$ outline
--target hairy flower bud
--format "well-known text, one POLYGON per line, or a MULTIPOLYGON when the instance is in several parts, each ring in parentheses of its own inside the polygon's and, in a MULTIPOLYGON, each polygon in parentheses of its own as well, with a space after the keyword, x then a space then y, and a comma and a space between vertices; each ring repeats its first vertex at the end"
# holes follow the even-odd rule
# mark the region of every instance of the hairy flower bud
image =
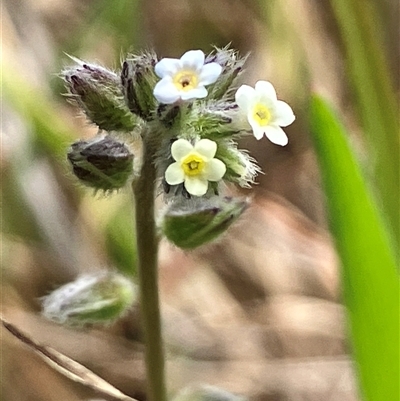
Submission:
POLYGON ((215 239, 225 231, 244 212, 248 205, 247 201, 224 197, 224 198, 214 197, 210 199, 201 198, 189 199, 180 198, 180 200, 172 203, 164 215, 162 220, 161 227, 163 233, 168 240, 177 246, 184 249, 193 249, 215 239))
POLYGON ((208 101, 210 102, 194 104, 190 109, 186 111, 186 115, 179 122, 182 128, 181 130, 180 137, 192 137, 194 134, 202 138, 214 140, 225 138, 230 139, 242 136, 242 134, 236 127, 232 125, 232 117, 231 119, 233 105, 228 102, 222 101, 208 101))
POLYGON ((206 385, 193 385, 184 388, 179 391, 177 395, 173 399, 173 401, 245 401, 247 398, 230 393, 223 389, 214 386, 206 385))
POLYGON ((155 54, 151 53, 146 53, 139 55, 133 55, 124 61, 121 74, 121 79, 126 103, 131 111, 147 121, 152 119, 152 114, 157 103, 153 93, 154 87, 158 79, 154 71, 154 67, 157 62, 157 58, 155 54))
POLYGON ((66 69, 61 73, 64 79, 71 98, 75 100, 85 113, 90 120, 103 130, 129 132, 133 130, 137 124, 137 118, 130 111, 125 102, 120 81, 120 77, 114 73, 104 68, 94 65, 85 63, 75 58, 73 59, 80 65, 66 69))
POLYGON ((98 137, 91 140, 75 142, 71 147, 67 155, 68 159, 72 165, 74 173, 82 183, 97 190, 111 191, 123 188, 133 173, 133 155, 124 143, 119 142, 110 136, 105 137, 98 137))
POLYGON ((260 170, 253 158, 244 151, 239 150, 234 143, 225 141, 220 141, 217 151, 216 156, 222 160, 226 166, 226 172, 224 178, 227 181, 238 184, 242 187, 250 187, 260 170))
POLYGON ((209 86, 209 92, 208 99, 215 99, 234 100, 234 93, 231 89, 238 75, 243 71, 243 67, 247 57, 239 57, 238 52, 232 49, 226 48, 215 48, 215 51, 208 55, 205 61, 206 64, 215 62, 223 67, 222 72, 220 77, 214 84, 209 86))
POLYGON ((43 315, 47 318, 60 324, 75 325, 110 323, 123 315, 132 305, 136 300, 137 296, 137 292, 136 288, 130 280, 118 273, 110 272, 100 272, 82 276, 73 282, 71 282, 57 289, 43 299, 43 315))

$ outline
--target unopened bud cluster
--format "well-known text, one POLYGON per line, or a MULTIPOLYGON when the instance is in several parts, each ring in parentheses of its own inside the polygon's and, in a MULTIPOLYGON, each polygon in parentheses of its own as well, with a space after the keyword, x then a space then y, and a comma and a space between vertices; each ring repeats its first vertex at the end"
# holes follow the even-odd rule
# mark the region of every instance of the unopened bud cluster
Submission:
POLYGON ((222 232, 244 211, 246 202, 218 197, 225 187, 220 183, 227 182, 248 188, 254 181, 259 169, 254 160, 246 151, 238 148, 237 140, 244 135, 252 133, 257 140, 265 136, 273 143, 283 145, 287 144, 287 137, 282 128, 294 122, 294 115, 289 105, 278 99, 273 85, 266 81, 258 81, 254 88, 245 84, 236 88, 236 80, 243 70, 245 61, 236 51, 228 48, 216 49, 207 56, 200 50, 187 51, 180 59, 168 58, 159 59, 153 52, 130 55, 122 62, 121 71, 115 72, 75 59, 77 66, 68 68, 62 73, 71 99, 75 100, 86 115, 100 130, 99 137, 86 141, 80 141, 72 145, 68 158, 75 174, 85 185, 104 191, 110 191, 121 188, 134 179, 133 171, 140 171, 137 165, 142 159, 142 155, 131 155, 129 146, 131 142, 142 141, 143 145, 136 148, 142 149, 150 144, 156 150, 152 156, 167 206, 160 224, 161 230, 168 239, 179 247, 190 249, 212 240, 222 232))

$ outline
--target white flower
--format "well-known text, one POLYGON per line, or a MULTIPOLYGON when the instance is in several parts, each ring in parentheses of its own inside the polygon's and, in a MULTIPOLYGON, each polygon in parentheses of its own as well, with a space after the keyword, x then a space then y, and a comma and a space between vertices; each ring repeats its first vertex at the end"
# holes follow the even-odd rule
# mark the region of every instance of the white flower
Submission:
POLYGON ((196 196, 202 196, 207 192, 208 186, 208 181, 220 181, 226 172, 226 166, 221 160, 214 158, 217 148, 217 143, 208 139, 201 139, 194 146, 188 141, 184 139, 178 139, 171 145, 171 152, 172 156, 176 162, 169 165, 165 173, 166 182, 171 185, 177 185, 184 182, 184 185, 189 194, 196 196))
POLYGON ((270 82, 264 81, 258 81, 254 88, 247 85, 242 85, 237 91, 235 95, 235 100, 238 105, 240 110, 246 114, 248 122, 251 125, 255 138, 259 140, 265 135, 273 143, 283 146, 288 143, 288 139, 285 133, 280 127, 285 127, 291 124, 295 119, 294 113, 289 105, 283 101, 277 100, 277 96, 274 87, 270 82))
POLYGON ((205 86, 214 83, 218 78, 222 71, 222 67, 216 62, 204 64, 205 56, 201 50, 192 50, 187 52, 179 59, 165 58, 158 62, 155 67, 155 72, 161 79, 155 86, 153 93, 158 101, 165 104, 170 104, 175 102, 180 99, 187 100, 206 97, 208 93, 205 86))

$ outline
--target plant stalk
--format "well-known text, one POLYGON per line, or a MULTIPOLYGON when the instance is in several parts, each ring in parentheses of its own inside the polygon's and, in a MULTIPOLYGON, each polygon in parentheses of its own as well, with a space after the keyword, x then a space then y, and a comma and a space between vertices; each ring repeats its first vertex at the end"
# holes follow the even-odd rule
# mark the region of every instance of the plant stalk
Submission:
POLYGON ((158 242, 156 230, 154 211, 154 192, 156 173, 154 163, 154 151, 149 143, 144 142, 143 157, 143 163, 140 177, 133 186, 135 201, 135 215, 138 261, 138 273, 140 292, 141 318, 144 336, 145 348, 145 358, 147 377, 148 401, 167 401, 166 392, 164 366, 165 364, 161 330, 161 321, 159 301, 158 278, 158 242))

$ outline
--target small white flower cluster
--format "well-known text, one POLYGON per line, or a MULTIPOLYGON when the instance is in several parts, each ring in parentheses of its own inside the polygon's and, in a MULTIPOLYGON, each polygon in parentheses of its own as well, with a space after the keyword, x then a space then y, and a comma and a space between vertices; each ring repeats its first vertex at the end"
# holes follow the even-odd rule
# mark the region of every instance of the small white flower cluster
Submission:
MULTIPOLYGON (((216 62, 207 62, 204 53, 200 50, 192 50, 185 53, 180 59, 164 58, 155 65, 155 74, 162 79, 155 85, 153 93, 156 99, 163 104, 172 104, 195 99, 202 99, 208 96, 206 86, 216 83, 223 71, 222 66, 216 62)), ((266 81, 258 81, 254 88, 244 84, 234 93, 238 112, 234 115, 238 121, 244 116, 253 131, 254 137, 259 140, 265 135, 272 143, 283 146, 288 143, 288 139, 281 127, 285 127, 291 124, 295 119, 294 113, 288 104, 278 99, 273 85, 266 81)), ((165 180, 170 185, 177 185, 182 183, 189 194, 199 196, 206 194, 208 187, 208 182, 218 182, 223 178, 227 169, 224 162, 215 157, 217 150, 217 143, 209 139, 201 139, 193 144, 187 139, 179 138, 171 145, 171 156, 176 161, 169 165, 165 172, 165 180)))
MULTIPOLYGON (((62 72, 70 98, 76 102, 91 122, 98 126, 100 133, 93 139, 74 142, 68 154, 74 175, 84 184, 107 193, 125 187, 128 183, 147 182, 145 164, 151 162, 155 170, 156 178, 163 190, 167 204, 159 225, 163 234, 170 242, 183 249, 193 249, 218 237, 243 213, 248 204, 247 200, 224 197, 220 182, 228 182, 246 189, 253 184, 260 168, 246 150, 238 148, 238 140, 244 135, 252 133, 257 140, 265 136, 273 143, 283 146, 289 142, 282 128, 292 123, 295 117, 289 105, 278 99, 272 83, 258 80, 254 88, 247 85, 236 87, 236 80, 243 70, 246 59, 232 48, 216 48, 207 56, 200 50, 187 51, 180 59, 165 58, 160 60, 152 50, 127 55, 118 74, 102 67, 77 60, 78 66, 69 67, 62 72), (126 138, 126 144, 119 141, 126 138)), ((103 279, 89 276, 59 290, 45 299, 44 306, 46 316, 63 323, 79 324, 83 322, 106 322, 114 319, 115 315, 124 312, 134 297, 133 290, 126 292, 120 280, 113 280, 120 296, 116 297, 102 285, 103 279)), ((154 179, 149 185, 153 194, 154 179)))

